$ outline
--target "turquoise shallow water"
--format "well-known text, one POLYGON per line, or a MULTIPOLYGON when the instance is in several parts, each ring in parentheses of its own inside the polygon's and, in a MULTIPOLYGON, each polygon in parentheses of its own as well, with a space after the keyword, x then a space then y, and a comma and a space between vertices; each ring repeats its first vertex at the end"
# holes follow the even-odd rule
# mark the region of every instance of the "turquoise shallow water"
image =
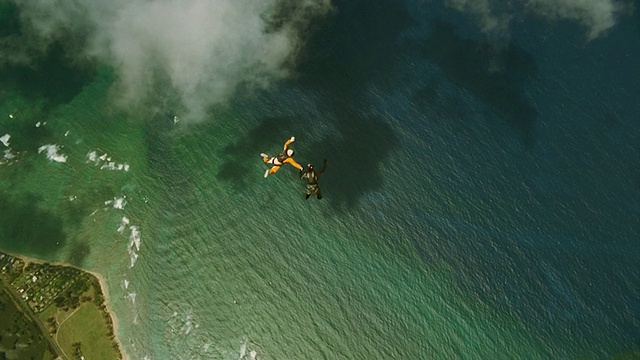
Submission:
POLYGON ((638 185, 638 76, 630 59, 640 51, 630 18, 603 40, 584 45, 571 30, 552 41, 531 22, 515 30, 513 47, 494 49, 465 31, 465 23, 450 13, 450 22, 407 22, 408 12, 418 19, 422 10, 385 3, 366 12, 339 2, 341 11, 320 24, 300 55, 296 76, 261 90, 239 92, 226 103, 214 106, 201 123, 182 121, 181 108, 163 107, 123 112, 108 101, 113 78, 111 68, 100 66, 68 84, 68 91, 36 92, 48 88, 36 80, 18 85, 4 72, 3 83, 10 85, 0 99, 0 136, 8 134, 0 171, 0 245, 4 249, 46 259, 67 261, 105 275, 119 327, 119 337, 131 359, 360 359, 489 359, 608 358, 638 350, 638 283, 640 193, 638 185), (290 135, 295 135, 296 159, 303 164, 328 158, 328 170, 321 178, 324 200, 303 200, 304 185, 287 166, 265 180, 259 152, 276 153, 290 135), (600 59, 614 56, 621 42, 628 53, 612 67, 600 59))

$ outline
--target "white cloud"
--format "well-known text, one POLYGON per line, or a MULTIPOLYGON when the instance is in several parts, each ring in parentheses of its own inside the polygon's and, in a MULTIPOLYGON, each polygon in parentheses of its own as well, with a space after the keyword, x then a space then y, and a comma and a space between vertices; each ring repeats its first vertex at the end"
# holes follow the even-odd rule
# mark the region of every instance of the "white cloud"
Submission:
POLYGON ((82 40, 83 47, 75 49, 75 55, 100 61, 110 65, 115 69, 118 81, 114 92, 123 104, 134 104, 158 93, 159 78, 167 80, 183 104, 198 118, 209 104, 225 100, 240 83, 266 85, 271 80, 286 75, 283 65, 294 55, 299 46, 300 37, 298 25, 307 23, 331 10, 330 0, 152 0, 13 0, 20 10, 22 24, 28 24, 27 34, 21 39, 28 42, 28 46, 22 46, 22 52, 13 54, 14 58, 28 58, 30 52, 42 51, 49 44, 63 36, 82 40), (267 31, 269 14, 273 14, 284 3, 293 9, 283 25, 272 31, 267 31))

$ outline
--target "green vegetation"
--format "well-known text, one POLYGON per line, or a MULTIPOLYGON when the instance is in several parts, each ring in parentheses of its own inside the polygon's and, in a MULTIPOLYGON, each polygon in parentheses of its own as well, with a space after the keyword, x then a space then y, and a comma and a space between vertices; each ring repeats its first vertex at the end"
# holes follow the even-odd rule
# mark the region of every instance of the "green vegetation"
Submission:
POLYGON ((69 317, 64 322, 59 325, 57 336, 58 343, 67 355, 74 354, 73 358, 79 355, 81 355, 88 359, 97 359, 111 360, 120 358, 117 346, 113 341, 113 329, 103 321, 94 321, 103 317, 103 311, 91 302, 85 302, 69 317))
POLYGON ((42 333, 29 317, 24 314, 14 302, 7 290, 2 287, 0 282, 0 320, 0 355, 0 359, 53 359, 55 356, 48 343, 45 339, 46 334, 42 333))
POLYGON ((91 274, 69 266, 52 265, 47 263, 28 262, 16 257, 0 253, 0 319, 12 319, 8 322, 0 322, 0 358, 39 359, 51 359, 59 357, 63 359, 121 359, 120 350, 116 341, 111 317, 107 309, 98 279, 91 274), (20 352, 18 357, 14 356, 18 347, 20 352))

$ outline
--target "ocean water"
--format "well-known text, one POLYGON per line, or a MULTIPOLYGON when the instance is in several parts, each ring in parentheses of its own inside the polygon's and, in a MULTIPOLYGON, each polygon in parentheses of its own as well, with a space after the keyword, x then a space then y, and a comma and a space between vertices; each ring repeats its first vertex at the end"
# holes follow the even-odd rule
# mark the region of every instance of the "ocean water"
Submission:
MULTIPOLYGON (((638 12, 620 17, 614 27, 590 41, 579 22, 523 16, 512 19, 509 33, 480 33, 473 14, 459 12, 437 2, 334 1, 334 11, 309 28, 290 76, 261 89, 241 87, 223 103, 214 104, 199 123, 183 120, 183 109, 160 90, 158 105, 126 112, 109 102, 115 71, 104 63, 80 68, 68 63, 56 47, 34 67, 6 65, 0 70, 0 150, 0 248, 44 259, 64 261, 102 273, 106 279, 121 341, 131 359, 602 359, 637 355, 640 347, 640 31, 638 12), (327 171, 319 178, 324 198, 303 200, 304 186, 293 168, 285 167, 265 180, 259 152, 276 153, 291 135, 299 163, 328 161, 327 171)), ((4 20, 17 15, 3 8, 4 20)), ((12 31, 9 21, 0 34, 12 31)))

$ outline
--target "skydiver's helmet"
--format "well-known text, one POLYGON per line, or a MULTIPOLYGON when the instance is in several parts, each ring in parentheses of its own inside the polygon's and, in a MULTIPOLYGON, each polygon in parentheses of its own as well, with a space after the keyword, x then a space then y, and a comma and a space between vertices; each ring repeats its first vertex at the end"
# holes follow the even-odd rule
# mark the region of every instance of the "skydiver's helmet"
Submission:
POLYGON ((307 164, 307 170, 309 171, 313 171, 314 169, 314 168, 313 164, 307 164))
POLYGON ((292 157, 294 154, 294 150, 292 149, 287 149, 286 152, 287 156, 292 157))

